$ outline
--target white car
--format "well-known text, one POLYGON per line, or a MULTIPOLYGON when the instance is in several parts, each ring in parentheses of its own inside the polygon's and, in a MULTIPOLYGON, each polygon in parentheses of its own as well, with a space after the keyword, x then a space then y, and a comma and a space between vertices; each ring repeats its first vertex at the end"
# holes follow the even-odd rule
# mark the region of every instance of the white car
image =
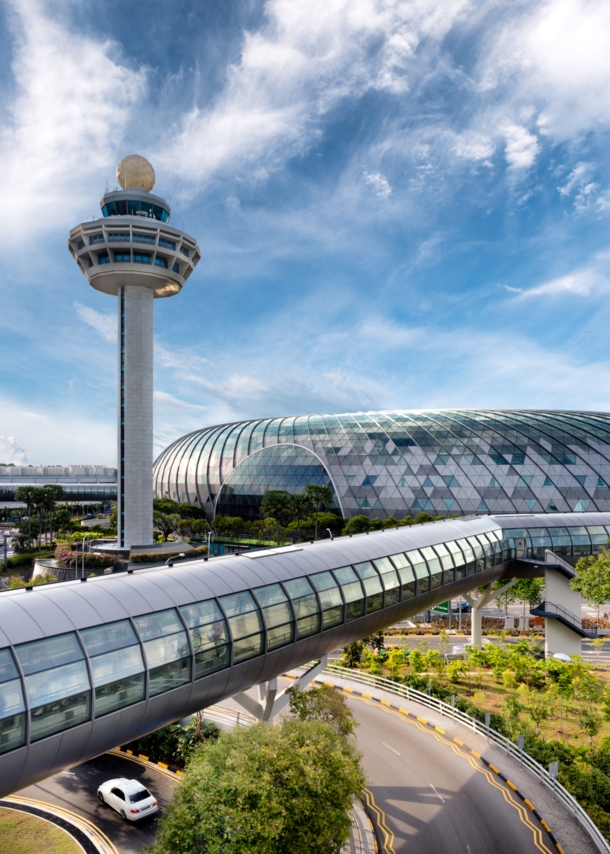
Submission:
POLYGON ((98 787, 97 796, 101 803, 106 803, 118 812, 125 821, 135 821, 158 812, 159 808, 157 800, 139 781, 125 778, 118 778, 107 781, 98 787))
MULTIPOLYGON (((466 649, 471 647, 472 645, 471 641, 466 641, 468 642, 452 645, 452 655, 462 655, 465 653, 466 649)), ((482 645, 488 645, 493 642, 486 638, 482 638, 482 645)))

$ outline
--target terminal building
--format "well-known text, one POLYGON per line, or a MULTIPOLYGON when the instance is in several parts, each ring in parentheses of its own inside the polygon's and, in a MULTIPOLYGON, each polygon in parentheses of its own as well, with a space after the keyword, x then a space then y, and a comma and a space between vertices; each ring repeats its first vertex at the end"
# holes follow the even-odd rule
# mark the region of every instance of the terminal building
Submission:
POLYGON ((0 506, 9 506, 15 502, 15 494, 18 488, 24 486, 42 487, 48 484, 60 484, 63 488, 68 503, 111 502, 117 500, 117 469, 99 465, 40 466, 22 465, 0 465, 0 506))
POLYGON ((350 414, 259 419, 207 427, 184 436, 168 447, 154 462, 154 495, 201 506, 210 520, 217 514, 257 518, 263 494, 269 489, 300 493, 309 482, 332 486, 337 511, 347 518, 360 514, 373 518, 414 516, 423 511, 435 516, 608 511, 610 502, 610 413, 526 410, 401 410, 350 414))

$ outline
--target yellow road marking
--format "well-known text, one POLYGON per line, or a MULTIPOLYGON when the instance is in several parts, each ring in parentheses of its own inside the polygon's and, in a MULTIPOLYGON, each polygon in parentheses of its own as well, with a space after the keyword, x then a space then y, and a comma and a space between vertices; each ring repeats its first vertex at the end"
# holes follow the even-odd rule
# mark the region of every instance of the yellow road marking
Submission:
POLYGON ((110 854, 120 854, 120 852, 108 837, 94 824, 82 816, 65 808, 57 806, 54 804, 18 795, 13 795, 5 799, 8 803, 13 802, 40 808, 42 810, 50 812, 65 818, 73 823, 82 831, 87 835, 96 839, 106 846, 110 854))
POLYGON ((553 854, 545 844, 542 832, 538 826, 532 823, 527 809, 517 800, 513 796, 512 792, 498 782, 492 772, 475 761, 472 756, 480 759, 480 754, 473 750, 469 754, 459 749, 455 744, 455 739, 449 740, 424 723, 424 719, 419 718, 415 720, 409 715, 405 716, 392 708, 383 707, 378 704, 356 696, 354 699, 360 700, 368 705, 381 709, 384 713, 391 714, 398 717, 405 722, 434 737, 437 741, 450 747, 454 753, 467 761, 475 771, 484 775, 488 783, 501 793, 506 803, 512 807, 517 813, 520 821, 531 831, 534 845, 543 854, 553 854))
POLYGON ((394 841, 395 837, 393 832, 387 825, 385 813, 376 803, 373 794, 369 789, 365 788, 363 791, 364 798, 367 806, 375 815, 378 825, 382 832, 384 837, 383 842, 383 847, 385 854, 396 854, 394 847, 394 841))
POLYGON ((157 764, 143 760, 133 755, 133 752, 129 755, 122 751, 118 750, 111 750, 107 752, 111 755, 118 756, 124 759, 134 762, 152 770, 156 770, 157 772, 166 776, 176 781, 176 776, 182 776, 182 772, 173 772, 157 764))

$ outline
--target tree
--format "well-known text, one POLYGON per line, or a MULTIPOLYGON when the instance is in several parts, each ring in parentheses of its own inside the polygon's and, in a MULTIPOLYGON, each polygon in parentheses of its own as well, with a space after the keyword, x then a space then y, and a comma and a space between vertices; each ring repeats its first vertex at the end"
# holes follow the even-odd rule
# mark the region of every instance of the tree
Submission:
POLYGON ((180 517, 174 514, 168 515, 161 513, 155 513, 153 516, 153 523, 155 528, 160 531, 163 537, 163 541, 167 542, 171 534, 175 533, 180 522, 180 517))
POLYGON ((31 546, 31 509, 34 504, 36 487, 30 486, 19 486, 15 493, 15 502, 22 502, 26 505, 28 517, 28 538, 30 548, 31 546))
POLYGON ((306 518, 313 509, 313 503, 310 497, 303 493, 292 495, 292 507, 297 525, 297 532, 298 540, 301 541, 301 521, 306 518))
POLYGON ((313 720, 287 720, 280 726, 256 725, 226 733, 196 752, 170 804, 161 818, 152 854, 176 854, 180 852, 203 854, 283 854, 288 851, 304 854, 327 854, 339 851, 349 835, 352 800, 362 790, 364 779, 352 740, 338 734, 333 726, 313 720))
POLYGON ((596 713, 593 708, 587 707, 579 711, 579 724, 582 731, 589 736, 589 742, 591 746, 593 743, 593 739, 600 731, 602 723, 602 716, 596 713))
POLYGON ((277 545, 280 546, 280 527, 282 523, 286 524, 293 512, 293 505, 292 496, 287 491, 277 490, 269 490, 264 495, 261 503, 260 512, 264 518, 272 518, 276 520, 276 527, 277 545))
MULTIPOLYGON (((501 598, 502 604, 506 607, 510 604, 518 600, 523 602, 523 615, 525 621, 525 608, 527 603, 531 606, 538 604, 541 600, 542 596, 543 580, 538 578, 524 578, 518 580, 513 586, 506 591, 501 598)), ((506 582, 497 582, 495 586, 500 587, 506 582)))
POLYGON ((301 691, 296 688, 289 688, 290 700, 290 713, 299 720, 317 721, 331 725, 338 735, 346 737, 352 735, 357 724, 352 713, 347 706, 345 697, 330 685, 324 685, 305 691, 301 691))
POLYGON ((66 496, 63 487, 58 484, 46 484, 42 489, 41 508, 46 512, 49 523, 49 533, 51 545, 53 540, 53 516, 56 504, 66 496))
POLYGON ((576 591, 588 602, 597 605, 599 621, 599 607, 610 599, 610 554, 604 551, 597 556, 581 557, 576 565, 577 576, 569 581, 571 588, 576 591))
POLYGON ((343 534, 346 535, 364 533, 370 529, 370 522, 368 518, 362 514, 359 514, 348 520, 343 530, 343 534))
POLYGON ((331 487, 327 485, 317 484, 308 484, 305 488, 304 493, 311 501, 314 507, 315 527, 315 534, 314 539, 317 540, 318 536, 318 513, 322 506, 331 506, 333 503, 333 491, 331 487))

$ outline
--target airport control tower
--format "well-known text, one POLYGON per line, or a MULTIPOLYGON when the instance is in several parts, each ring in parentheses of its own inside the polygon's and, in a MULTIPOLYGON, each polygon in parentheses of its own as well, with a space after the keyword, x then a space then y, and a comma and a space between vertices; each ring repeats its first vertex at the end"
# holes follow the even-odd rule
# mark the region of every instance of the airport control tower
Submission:
POLYGON ((165 200, 151 193, 155 182, 155 173, 151 164, 140 155, 131 155, 122 159, 117 168, 117 178, 122 189, 106 193, 101 200, 102 217, 79 225, 70 232, 68 246, 82 273, 93 288, 118 298, 118 548, 127 550, 133 546, 153 544, 152 503, 153 423, 153 300, 178 294, 200 259, 200 249, 196 239, 169 225, 170 207, 165 200))

